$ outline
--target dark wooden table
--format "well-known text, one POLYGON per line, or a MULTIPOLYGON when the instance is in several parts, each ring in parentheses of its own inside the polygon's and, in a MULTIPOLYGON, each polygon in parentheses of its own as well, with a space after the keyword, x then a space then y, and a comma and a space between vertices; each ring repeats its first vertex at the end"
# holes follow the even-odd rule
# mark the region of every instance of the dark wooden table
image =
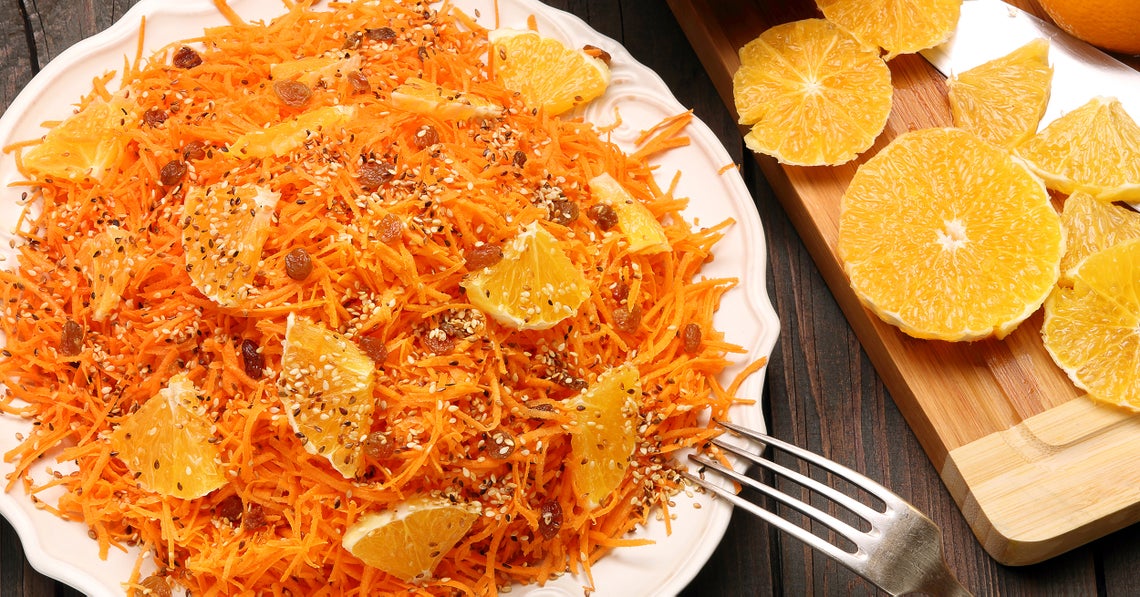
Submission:
MULTIPOLYGON (((981 548, 861 348, 799 238, 741 140, 739 132, 669 10, 658 0, 551 0, 547 3, 578 15, 602 33, 622 42, 636 58, 659 73, 678 97, 717 133, 745 176, 764 224, 769 253, 768 288, 783 328, 771 360, 764 397, 772 434, 826 455, 872 477, 909 499, 942 527, 948 562, 962 581, 978 595, 1140 595, 1140 528, 1132 527, 1034 567, 1010 568, 995 563, 981 548)), ((831 595, 878 594, 877 589, 857 576, 745 514, 737 513, 721 546, 683 595, 831 595)), ((113 24, 135 1, 131 0, 0 0, 0 106, 6 107, 24 85, 39 69, 68 46, 113 24)), ((0 520, 0 597, 74 596, 81 593, 36 572, 25 560, 18 538, 8 522, 0 520)))

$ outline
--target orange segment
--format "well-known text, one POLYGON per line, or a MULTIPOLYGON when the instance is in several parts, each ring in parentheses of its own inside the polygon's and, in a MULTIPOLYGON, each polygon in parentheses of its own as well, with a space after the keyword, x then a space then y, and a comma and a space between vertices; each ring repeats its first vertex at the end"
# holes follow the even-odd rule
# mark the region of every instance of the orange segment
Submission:
POLYGON ((1049 41, 1038 38, 1006 55, 956 75, 948 81, 950 104, 955 126, 971 131, 986 140, 1007 148, 1012 148, 1034 135, 1048 104, 1053 71, 1048 62, 1049 41))
POLYGON ((393 509, 363 516, 346 530, 342 542, 343 547, 366 564, 382 570, 406 582, 419 582, 430 578, 436 566, 469 531, 480 514, 479 506, 472 504, 456 504, 443 498, 417 497, 402 503, 393 509))
POLYGON ((751 150, 778 158, 783 163, 797 165, 833 165, 847 162, 870 147, 884 128, 891 109, 892 89, 890 71, 876 50, 864 46, 853 37, 824 19, 809 19, 780 25, 767 30, 740 50, 741 66, 733 78, 734 100, 741 124, 754 125, 744 139, 751 150))
POLYGON ((592 198, 613 208, 617 216, 617 228, 628 238, 628 252, 649 254, 670 251, 670 246, 663 227, 650 210, 642 203, 635 198, 615 179, 606 172, 589 180, 589 187, 592 198))
POLYGON ((535 32, 506 29, 497 29, 490 32, 489 40, 492 44, 492 61, 495 77, 508 89, 519 92, 529 106, 540 107, 553 116, 564 113, 603 95, 610 81, 610 70, 604 61, 583 51, 569 48, 558 40, 542 37, 535 32))
POLYGON ((570 412, 575 414, 576 424, 571 433, 572 454, 576 465, 570 468, 574 486, 590 509, 596 508, 620 485, 626 473, 636 445, 641 386, 638 368, 628 363, 607 371, 578 396, 569 401, 570 412))
POLYGON ((305 142, 314 136, 322 134, 335 135, 336 129, 353 118, 355 114, 355 107, 338 105, 317 108, 266 128, 248 132, 238 137, 228 148, 228 155, 239 158, 265 158, 275 156, 279 157, 287 155, 303 146, 305 142))
POLYGON ((469 94, 445 88, 419 78, 410 78, 392 91, 392 101, 394 106, 400 109, 421 114, 434 115, 442 119, 464 120, 475 117, 494 117, 501 114, 502 108, 483 98, 469 94))
POLYGON ((375 402, 372 396, 375 366, 374 361, 352 342, 340 334, 304 318, 289 314, 279 379, 280 397, 292 427, 308 452, 328 459, 332 466, 346 478, 353 478, 360 471, 362 442, 370 431, 375 402))
POLYGON ((1066 199, 1061 216, 1061 220, 1065 230, 1067 242, 1066 251, 1061 263, 1061 269, 1066 278, 1071 278, 1082 261, 1089 256, 1124 241, 1140 237, 1140 214, 1129 208, 1097 200, 1086 193, 1078 191, 1066 199))
POLYGON ((959 129, 926 129, 903 134, 859 168, 842 200, 838 245, 838 252, 851 283, 862 302, 883 319, 915 337, 953 341, 978 339, 989 336, 1004 337, 1041 305, 1059 277, 1059 264, 1064 245, 1060 220, 1039 180, 1008 152, 959 129))
POLYGON ((1140 129, 1115 98, 1098 97, 1058 118, 1035 136, 1016 148, 1016 153, 1027 161, 1036 173, 1044 179, 1050 188, 1068 194, 1081 189, 1104 201, 1140 201, 1140 129))
POLYGON ((515 329, 547 329, 574 314, 590 293, 588 283, 582 273, 559 246, 559 241, 535 221, 529 225, 503 249, 503 258, 493 265, 469 274, 463 282, 467 298, 472 304, 502 324, 515 329))
POLYGON ((274 64, 270 66, 270 74, 274 80, 297 80, 311 87, 317 86, 318 82, 331 83, 350 72, 359 71, 361 63, 360 55, 351 53, 347 55, 342 51, 332 55, 314 56, 274 64))
POLYGON ((131 276, 130 268, 133 255, 133 243, 125 230, 116 226, 112 226, 84 242, 79 251, 78 260, 91 281, 92 309, 92 320, 101 321, 119 304, 122 295, 131 276))
POLYGON ((108 101, 95 100, 79 112, 50 129, 41 144, 32 147, 21 156, 23 167, 30 173, 41 178, 54 177, 73 179, 93 178, 101 179, 108 169, 112 168, 124 151, 129 141, 127 128, 137 123, 138 118, 131 103, 119 96, 114 96, 108 101))
POLYGON ((1140 240, 1130 240, 1089 256, 1074 274, 1072 287, 1059 286, 1046 303, 1042 333, 1045 346, 1059 367, 1064 370, 1077 386, 1087 391, 1092 398, 1140 411, 1140 240))
POLYGON ((166 387, 123 420, 112 432, 110 440, 113 449, 143 487, 160 494, 178 498, 191 499, 203 496, 227 483, 220 463, 221 451, 212 440, 212 420, 206 415, 204 406, 210 398, 199 395, 199 391, 183 372, 169 379, 166 387))
POLYGON ((281 195, 260 186, 233 187, 222 184, 208 187, 192 187, 187 191, 183 207, 183 245, 187 271, 194 286, 208 298, 225 307, 237 307, 249 298, 264 244, 268 236, 276 204, 281 195))
POLYGON ((939 45, 950 38, 956 28, 962 0, 816 0, 817 5, 828 20, 849 31, 868 44, 883 48, 887 52, 887 61, 899 54, 913 53, 939 45))

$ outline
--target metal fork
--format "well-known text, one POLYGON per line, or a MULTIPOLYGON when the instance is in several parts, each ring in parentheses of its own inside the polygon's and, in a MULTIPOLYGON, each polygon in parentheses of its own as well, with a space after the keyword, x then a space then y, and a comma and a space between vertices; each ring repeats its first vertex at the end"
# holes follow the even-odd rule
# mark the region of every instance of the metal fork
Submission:
POLYGON ((862 530, 776 488, 733 470, 704 456, 690 454, 689 459, 701 466, 697 474, 683 473, 689 480, 757 516, 828 556, 892 595, 922 592, 937 596, 970 596, 970 592, 960 584, 946 566, 942 553, 940 531, 936 524, 896 494, 863 475, 813 453, 767 435, 718 420, 719 425, 744 438, 782 451, 825 470, 882 501, 885 509, 873 508, 829 486, 720 438, 712 440, 713 444, 764 468, 838 504, 869 524, 869 530, 862 530), (776 513, 747 500, 717 484, 704 480, 707 471, 714 471, 736 482, 756 490, 828 527, 854 545, 853 552, 800 526, 776 513))

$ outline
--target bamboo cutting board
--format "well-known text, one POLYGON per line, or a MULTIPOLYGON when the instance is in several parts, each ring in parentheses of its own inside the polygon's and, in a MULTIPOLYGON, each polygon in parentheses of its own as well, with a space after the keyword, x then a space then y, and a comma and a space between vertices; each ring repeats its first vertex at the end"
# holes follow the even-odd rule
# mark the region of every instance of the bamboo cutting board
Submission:
MULTIPOLYGON (((1081 394, 1052 362, 1040 340, 1041 313, 1034 315, 1003 341, 952 343, 912 339, 865 309, 851 291, 836 252, 840 199, 857 166, 900 134, 913 129, 951 125, 944 77, 917 55, 902 55, 889 62, 895 90, 892 113, 883 134, 861 159, 839 167, 798 167, 781 165, 765 155, 756 158, 893 397, 983 546, 998 561, 1012 566, 1036 563, 1140 520, 1140 416, 1095 404, 1081 394)), ((673 11, 729 109, 733 110, 731 77, 739 65, 737 50, 768 27, 793 20, 820 16, 811 0, 668 0, 673 11)), ((1029 0, 1006 0, 1041 15, 1029 0)))

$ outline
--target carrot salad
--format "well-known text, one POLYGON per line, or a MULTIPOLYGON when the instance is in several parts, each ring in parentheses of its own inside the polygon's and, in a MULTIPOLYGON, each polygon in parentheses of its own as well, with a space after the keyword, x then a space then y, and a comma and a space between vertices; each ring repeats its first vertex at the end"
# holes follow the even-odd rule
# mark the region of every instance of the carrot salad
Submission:
POLYGON ((218 0, 230 23, 125 65, 120 86, 101 76, 72 118, 110 119, 111 140, 71 138, 59 161, 79 152, 96 167, 80 173, 53 168, 34 152, 52 137, 7 148, 27 178, 29 203, 22 220, 17 265, 0 273, 5 343, 0 373, 7 382, 0 410, 33 423, 5 458, 16 469, 6 477, 8 490, 21 486, 48 511, 85 524, 103 553, 136 545, 158 565, 153 576, 140 563, 123 586, 136 595, 157 583, 181 586, 194 595, 494 594, 511 584, 541 583, 570 571, 589 577, 590 565, 614 548, 644 542, 629 532, 663 509, 669 520, 669 498, 683 487, 673 455, 714 435, 706 416, 727 417, 734 390, 717 382, 732 353, 742 353, 711 324, 720 300, 736 281, 698 276, 730 221, 700 229, 682 217, 686 201, 656 184, 647 159, 682 144, 690 114, 680 114, 645 134, 638 151, 628 156, 587 121, 551 117, 494 81, 486 30, 450 5, 377 0, 333 4, 324 11, 287 1, 285 14, 268 23, 244 23, 218 0), (305 447, 281 404, 283 342, 290 316, 316 322, 356 345, 376 363, 368 435, 348 440, 361 454, 351 478, 305 447), (546 330, 516 330, 479 311, 466 299, 463 279, 535 221, 552 235, 589 284, 589 296, 573 315, 546 330), (219 486, 199 498, 174 497, 149 490, 112 447, 114 431, 175 378, 192 384, 218 456, 219 486), (634 363, 641 378, 636 446, 622 484, 595 509, 583 503, 571 484, 571 401, 608 369, 634 363), (346 527, 421 494, 480 505, 481 515, 429 577, 406 582, 365 564, 340 545, 346 527), (259 255, 187 251, 187 228, 204 225, 185 204, 244 187, 271 193, 259 255), (633 254, 620 231, 591 216, 588 180, 606 172, 620 182, 664 226, 669 251, 633 254), (503 109, 475 115, 400 109, 391 90, 409 80, 423 80, 503 109), (194 283, 193 268, 219 268, 230 259, 249 262, 225 293, 194 283), (46 461, 58 464, 45 482, 31 472, 46 461), (57 502, 35 496, 63 490, 57 502))

